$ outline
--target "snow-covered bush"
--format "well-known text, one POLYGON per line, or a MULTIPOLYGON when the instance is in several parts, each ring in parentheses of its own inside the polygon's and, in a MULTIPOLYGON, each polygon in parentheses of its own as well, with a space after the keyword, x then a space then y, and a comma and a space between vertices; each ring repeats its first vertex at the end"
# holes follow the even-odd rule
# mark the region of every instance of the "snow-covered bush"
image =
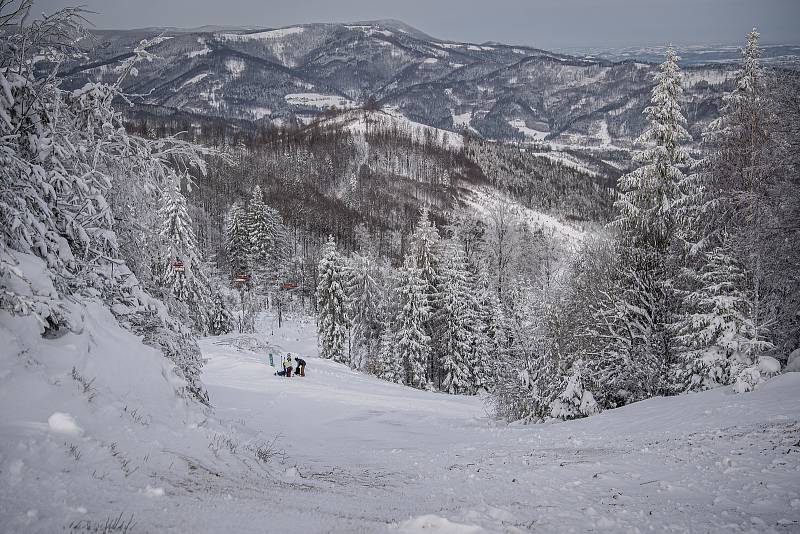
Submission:
POLYGON ((565 384, 563 390, 554 401, 550 405, 551 417, 567 420, 592 415, 599 413, 600 409, 591 392, 584 388, 582 376, 582 362, 578 361, 573 364, 573 368, 571 373, 568 377, 564 377, 565 384))
POLYGON ((741 393, 752 391, 769 378, 778 374, 781 370, 780 362, 774 358, 767 356, 761 356, 757 363, 743 369, 737 376, 734 385, 734 391, 741 393))

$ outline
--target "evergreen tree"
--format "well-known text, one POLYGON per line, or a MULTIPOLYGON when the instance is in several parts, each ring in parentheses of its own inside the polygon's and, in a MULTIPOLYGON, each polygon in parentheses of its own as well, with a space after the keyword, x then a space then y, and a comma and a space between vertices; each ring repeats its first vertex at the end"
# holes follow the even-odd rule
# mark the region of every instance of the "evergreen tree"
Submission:
POLYGON ((162 227, 161 235, 167 257, 162 269, 162 283, 177 300, 185 304, 198 332, 205 333, 208 328, 210 308, 210 291, 208 281, 202 269, 201 258, 191 220, 188 214, 186 200, 180 190, 178 177, 174 177, 170 188, 165 192, 161 211, 162 227))
POLYGON ((209 329, 209 334, 216 336, 226 334, 233 330, 233 317, 232 315, 225 305, 222 295, 218 294, 214 297, 213 307, 210 318, 209 329))
MULTIPOLYGON (((767 325, 771 322, 774 306, 768 301, 775 296, 770 294, 766 266, 770 261, 765 250, 768 244, 783 241, 783 236, 775 236, 766 223, 770 189, 773 184, 775 163, 772 152, 774 144, 769 131, 774 118, 771 102, 766 98, 765 76, 760 66, 759 34, 754 30, 748 34, 747 44, 743 51, 743 61, 734 90, 724 97, 720 117, 710 125, 705 135, 709 155, 698 173, 687 180, 685 205, 687 233, 692 236, 693 250, 696 256, 690 264, 695 271, 694 280, 704 277, 704 265, 710 260, 703 255, 710 250, 712 261, 721 249, 738 268, 727 273, 736 277, 725 281, 725 286, 746 301, 738 304, 739 309, 747 311, 747 321, 751 327, 738 331, 752 337, 747 345, 749 361, 755 362, 760 354, 772 348, 768 340, 767 325)), ((722 283, 722 273, 718 272, 716 283, 722 283)))
POLYGON ((771 191, 775 184, 775 162, 781 159, 772 153, 778 145, 770 131, 775 121, 774 105, 767 97, 765 75, 760 66, 759 35, 754 29, 748 36, 734 90, 724 97, 720 117, 709 125, 704 137, 708 157, 698 167, 698 172, 685 180, 682 222, 690 247, 680 288, 685 295, 686 318, 678 324, 684 344, 685 363, 679 372, 682 387, 695 389, 736 382, 738 391, 747 391, 754 387, 760 374, 755 368, 761 355, 774 349, 767 326, 772 322, 775 311, 784 308, 774 301, 792 293, 784 287, 774 290, 770 286, 781 278, 781 274, 769 272, 769 264, 781 265, 767 254, 768 248, 780 248, 786 237, 769 228, 774 222, 768 224, 771 191))
POLYGON ((619 180, 620 195, 615 204, 618 215, 611 225, 619 230, 620 266, 613 292, 596 304, 598 329, 597 334, 602 341, 598 357, 589 362, 593 381, 603 385, 613 397, 612 403, 627 402, 670 390, 674 376, 670 372, 674 364, 676 348, 672 328, 677 305, 672 286, 674 264, 669 261, 668 251, 676 245, 677 213, 680 200, 680 187, 685 178, 682 168, 690 160, 681 143, 690 138, 684 126, 686 121, 681 112, 682 76, 677 63, 678 59, 671 46, 656 78, 657 83, 652 91, 651 104, 643 111, 650 125, 636 142, 645 147, 634 155, 634 160, 640 166, 619 180))
POLYGON ((426 368, 431 353, 430 338, 425 331, 425 325, 430 316, 430 311, 426 291, 426 282, 423 277, 422 270, 418 268, 412 256, 407 256, 404 265, 400 270, 398 284, 395 291, 398 308, 398 313, 395 319, 397 356, 403 366, 406 384, 418 388, 425 388, 428 383, 426 368))
POLYGON ((249 244, 249 263, 251 267, 254 285, 264 293, 271 293, 277 290, 282 267, 287 261, 282 224, 280 216, 276 211, 265 204, 260 186, 256 185, 253 190, 246 212, 245 226, 249 244))
POLYGON ((381 331, 376 369, 378 378, 396 383, 403 383, 404 373, 402 362, 398 356, 396 345, 396 336, 390 324, 386 323, 381 331))
POLYGON ((683 90, 683 77, 677 63, 679 58, 670 47, 656 77, 657 84, 652 91, 651 104, 643 111, 649 122, 647 130, 637 139, 637 143, 646 147, 635 154, 634 162, 640 164, 638 168, 621 178, 619 183, 620 195, 615 204, 619 214, 612 225, 621 230, 625 246, 647 249, 663 254, 672 243, 676 226, 676 202, 680 199, 679 186, 685 178, 681 167, 690 160, 687 151, 681 146, 681 142, 692 139, 685 128, 686 120, 681 112, 680 101, 683 90))
MULTIPOLYGON (((663 309, 662 290, 652 271, 645 270, 639 271, 628 265, 618 264, 608 289, 599 294, 597 300, 591 303, 593 310, 593 322, 588 331, 594 341, 587 350, 588 359, 586 363, 588 378, 602 405, 609 408, 619 406, 668 392, 664 379, 672 379, 670 363, 664 355, 670 347, 665 346, 666 323, 662 317, 663 309)), ((617 262, 624 262, 624 258, 618 258, 617 262)))
POLYGON ((445 260, 442 267, 441 288, 438 301, 436 322, 437 326, 437 349, 439 353, 439 364, 441 369, 440 388, 450 394, 470 392, 474 389, 472 370, 473 357, 476 344, 476 315, 474 307, 474 296, 472 290, 468 285, 468 275, 462 246, 458 239, 449 240, 445 249, 445 260))
MULTIPOLYGON (((437 229, 430 220, 428 208, 424 207, 421 211, 420 217, 414 232, 411 237, 411 252, 414 264, 419 271, 419 275, 423 283, 423 289, 429 312, 423 326, 426 336, 433 339, 436 334, 435 318, 437 313, 440 287, 440 236, 437 229)), ((428 354, 429 360, 424 363, 426 382, 431 382, 436 380, 440 372, 439 363, 435 357, 435 353, 431 350, 428 354)))
POLYGON ((720 385, 728 385, 734 382, 742 370, 753 363, 750 357, 755 339, 755 333, 748 308, 752 301, 743 292, 745 275, 740 265, 722 246, 704 255, 705 263, 697 272, 692 268, 686 269, 686 276, 693 277, 689 282, 695 289, 687 292, 684 298, 686 313, 679 327, 679 339, 686 349, 683 355, 683 366, 679 373, 681 386, 685 389, 708 389, 720 385))
POLYGON ((225 251, 232 278, 242 275, 249 275, 250 255, 250 241, 246 225, 246 214, 241 204, 237 202, 232 205, 226 217, 225 238, 225 251))
POLYGON ((346 286, 349 304, 348 311, 348 318, 352 326, 351 335, 351 350, 354 367, 361 368, 370 359, 376 357, 379 347, 380 336, 384 321, 382 314, 384 297, 380 282, 380 270, 373 256, 354 253, 351 258, 346 273, 346 286))
MULTIPOLYGON (((171 137, 153 141, 128 134, 121 114, 111 104, 123 95, 120 86, 139 60, 148 56, 146 40, 120 66, 118 80, 112 84, 90 82, 75 90, 63 90, 57 77, 35 67, 42 57, 56 64, 86 35, 80 9, 68 8, 38 20, 28 19, 31 1, 0 5, 3 30, 0 40, 0 180, 0 307, 12 313, 36 316, 43 332, 71 325, 70 317, 78 314, 86 298, 103 301, 124 327, 172 360, 175 374, 186 381, 179 390, 206 404, 209 400, 198 378, 204 361, 190 330, 170 315, 168 308, 151 296, 121 255, 115 226, 142 229, 124 208, 140 199, 147 199, 141 209, 148 221, 159 219, 158 192, 170 189, 177 173, 190 169, 204 175, 207 150, 171 137), (120 194, 119 184, 124 182, 133 195, 120 194), (48 278, 53 284, 53 290, 41 292, 48 278), (29 276, 31 268, 36 269, 34 278, 29 276), (109 201, 113 192, 116 202, 109 201)), ((146 265, 158 263, 152 289, 161 281, 163 263, 149 252, 159 249, 124 243, 126 250, 136 250, 146 265)), ((143 229, 153 244, 160 240, 158 224, 143 229)), ((199 274, 199 262, 190 262, 199 274)))
POLYGON ((504 361, 507 341, 505 336, 504 315, 497 293, 490 286, 488 270, 484 268, 479 271, 476 284, 474 301, 476 313, 475 336, 471 366, 473 387, 476 392, 482 390, 490 390, 494 382, 494 373, 492 369, 492 363, 498 361, 504 361))
POLYGON ((331 235, 323 248, 322 255, 318 267, 319 277, 316 296, 317 306, 318 336, 321 349, 321 357, 330 359, 342 363, 349 363, 347 359, 346 348, 349 325, 347 314, 348 303, 344 285, 345 277, 343 260, 337 251, 334 239, 331 235))

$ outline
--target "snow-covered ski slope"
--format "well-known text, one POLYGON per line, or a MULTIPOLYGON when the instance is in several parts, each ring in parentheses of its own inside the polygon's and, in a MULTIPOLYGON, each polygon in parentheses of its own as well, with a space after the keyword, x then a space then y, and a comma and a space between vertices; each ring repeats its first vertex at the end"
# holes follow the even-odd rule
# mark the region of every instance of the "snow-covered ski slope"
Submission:
POLYGON ((245 531, 272 524, 275 532, 419 532, 423 533, 640 531, 679 532, 799 531, 800 522, 800 373, 779 376, 752 394, 737 395, 726 389, 643 402, 580 421, 527 426, 493 423, 480 399, 418 391, 378 380, 329 361, 317 359, 312 323, 291 325, 240 344, 257 350, 242 350, 230 344, 236 337, 204 340, 203 349, 209 359, 204 377, 222 418, 243 418, 252 427, 280 437, 278 443, 286 452, 278 488, 263 490, 268 510, 238 496, 233 503, 222 503, 198 525, 235 509, 235 524, 245 531), (269 348, 300 352, 308 362, 307 376, 288 379, 273 376, 265 360, 269 348))
MULTIPOLYGON (((727 389, 646 401, 583 420, 526 426, 493 422, 480 399, 419 391, 381 381, 317 357, 313 320, 291 319, 279 330, 272 317, 264 317, 253 335, 232 334, 200 341, 207 360, 204 377, 216 411, 208 422, 173 417, 174 405, 155 413, 156 403, 140 396, 149 389, 138 385, 125 394, 132 404, 147 408, 147 426, 121 410, 102 383, 109 375, 104 369, 71 356, 80 349, 79 339, 67 336, 63 354, 48 349, 29 362, 30 352, 3 359, 9 367, 0 373, 4 407, 0 427, 0 532, 67 532, 120 515, 134 518, 133 533, 226 532, 251 533, 328 533, 709 532, 798 532, 800 523, 800 373, 781 375, 749 394, 737 395, 727 389), (284 351, 302 355, 308 362, 306 377, 279 378, 266 363, 271 350, 277 366, 284 351), (74 361, 94 377, 97 397, 87 404, 79 385, 66 378, 74 361), (225 443, 200 440, 208 423, 232 429, 239 451, 229 455, 225 443), (269 464, 257 465, 239 453, 253 439, 274 443, 269 464), (108 453, 114 439, 136 472, 123 474, 120 457, 108 453), (78 430, 63 416, 48 423, 53 412, 71 413, 78 430), (65 405, 64 391, 79 388, 76 398, 65 405), (81 456, 77 461, 66 444, 77 444, 81 456), (23 402, 13 401, 28 390, 23 402)), ((112 341, 126 341, 106 325, 114 340, 100 343, 89 359, 108 357, 112 341)), ((104 334, 95 327, 84 336, 104 334)), ((52 349, 60 341, 42 342, 52 349)), ((124 371, 134 377, 135 367, 124 371)))

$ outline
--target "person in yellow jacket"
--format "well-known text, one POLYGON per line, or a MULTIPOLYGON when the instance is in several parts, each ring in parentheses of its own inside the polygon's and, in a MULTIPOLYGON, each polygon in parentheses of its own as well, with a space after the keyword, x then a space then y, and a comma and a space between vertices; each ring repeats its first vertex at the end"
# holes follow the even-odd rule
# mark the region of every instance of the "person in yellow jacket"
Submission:
POLYGON ((293 368, 292 364, 291 357, 288 353, 282 361, 282 363, 286 377, 291 377, 292 375, 293 368))

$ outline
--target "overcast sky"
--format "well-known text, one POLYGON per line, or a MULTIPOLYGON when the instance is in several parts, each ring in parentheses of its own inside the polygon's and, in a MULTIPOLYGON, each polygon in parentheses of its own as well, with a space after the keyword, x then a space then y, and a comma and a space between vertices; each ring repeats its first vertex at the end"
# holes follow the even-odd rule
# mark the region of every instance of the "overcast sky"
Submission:
POLYGON ((350 21, 392 18, 401 20, 435 37, 470 42, 496 41, 547 48, 569 48, 595 46, 661 45, 671 42, 677 45, 740 42, 751 27, 758 26, 764 43, 800 44, 800 0, 35 0, 35 12, 49 12, 64 6, 82 5, 98 13, 90 18, 98 28, 131 28, 157 26, 195 27, 205 25, 231 25, 277 27, 309 22, 350 21))

